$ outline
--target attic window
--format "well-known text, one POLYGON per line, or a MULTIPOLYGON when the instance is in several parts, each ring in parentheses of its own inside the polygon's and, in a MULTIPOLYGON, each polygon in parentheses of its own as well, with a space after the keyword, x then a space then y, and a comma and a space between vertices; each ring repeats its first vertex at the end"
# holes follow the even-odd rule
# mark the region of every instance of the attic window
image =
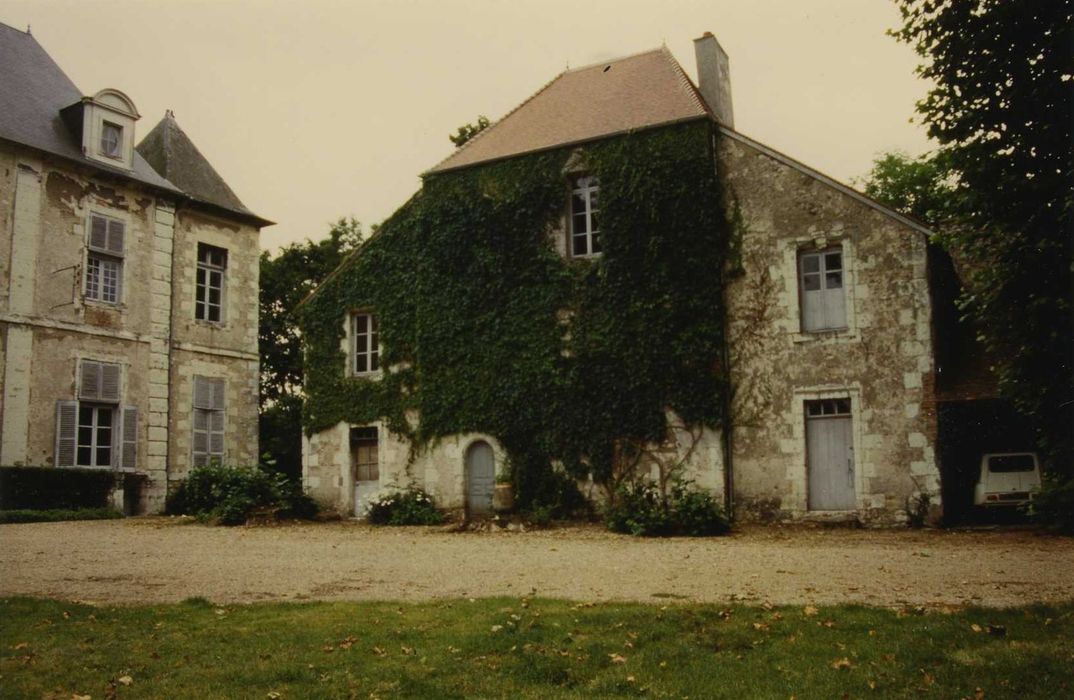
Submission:
POLYGON ((100 150, 101 154, 107 157, 117 159, 122 159, 121 149, 122 145, 122 126, 103 120, 100 139, 100 150))

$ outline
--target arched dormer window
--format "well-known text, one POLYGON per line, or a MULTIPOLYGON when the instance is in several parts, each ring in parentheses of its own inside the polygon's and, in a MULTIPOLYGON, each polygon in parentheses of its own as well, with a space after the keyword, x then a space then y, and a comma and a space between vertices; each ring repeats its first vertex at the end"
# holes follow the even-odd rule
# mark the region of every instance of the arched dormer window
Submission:
POLYGON ((140 117, 132 100, 118 89, 104 89, 92 96, 83 98, 82 141, 83 152, 86 156, 113 166, 128 169, 133 169, 133 151, 135 143, 134 130, 135 121, 140 117))

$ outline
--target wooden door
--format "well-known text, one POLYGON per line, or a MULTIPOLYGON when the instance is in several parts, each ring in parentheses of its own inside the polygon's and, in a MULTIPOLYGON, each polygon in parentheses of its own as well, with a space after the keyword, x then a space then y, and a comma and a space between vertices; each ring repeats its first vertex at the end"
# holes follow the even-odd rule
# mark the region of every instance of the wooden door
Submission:
POLYGON ((852 510, 857 508, 853 451, 852 424, 849 399, 827 400, 806 402, 806 429, 808 485, 808 506, 810 510, 852 510))
POLYGON ((466 453, 465 464, 467 499, 467 514, 471 517, 487 514, 491 511, 493 494, 495 482, 495 466, 492 448, 488 443, 482 441, 472 444, 466 453))

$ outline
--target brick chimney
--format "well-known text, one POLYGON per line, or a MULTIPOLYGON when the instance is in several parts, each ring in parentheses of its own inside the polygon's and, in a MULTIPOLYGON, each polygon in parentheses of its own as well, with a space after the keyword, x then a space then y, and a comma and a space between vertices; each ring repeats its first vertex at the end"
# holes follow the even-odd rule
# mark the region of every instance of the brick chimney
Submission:
POLYGON ((694 40, 699 88, 701 94, 718 122, 730 128, 734 128, 731 88, 728 56, 711 32, 705 32, 702 36, 694 40))

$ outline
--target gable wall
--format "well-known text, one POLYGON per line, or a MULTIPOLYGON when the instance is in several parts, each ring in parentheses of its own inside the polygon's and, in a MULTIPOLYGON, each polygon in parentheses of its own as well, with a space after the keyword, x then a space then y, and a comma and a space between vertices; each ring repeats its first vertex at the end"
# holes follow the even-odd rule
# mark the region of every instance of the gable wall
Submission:
POLYGON ((859 509, 867 516, 887 520, 902 518, 907 497, 927 491, 938 504, 938 476, 935 457, 935 415, 932 400, 932 359, 925 237, 920 232, 735 139, 720 139, 719 165, 730 201, 736 202, 742 218, 742 274, 731 278, 728 285, 729 338, 735 397, 732 409, 734 483, 738 510, 748 517, 809 515, 803 402, 810 399, 851 398, 855 483, 859 509), (848 330, 805 334, 801 329, 797 252, 837 246, 843 250, 848 330))

